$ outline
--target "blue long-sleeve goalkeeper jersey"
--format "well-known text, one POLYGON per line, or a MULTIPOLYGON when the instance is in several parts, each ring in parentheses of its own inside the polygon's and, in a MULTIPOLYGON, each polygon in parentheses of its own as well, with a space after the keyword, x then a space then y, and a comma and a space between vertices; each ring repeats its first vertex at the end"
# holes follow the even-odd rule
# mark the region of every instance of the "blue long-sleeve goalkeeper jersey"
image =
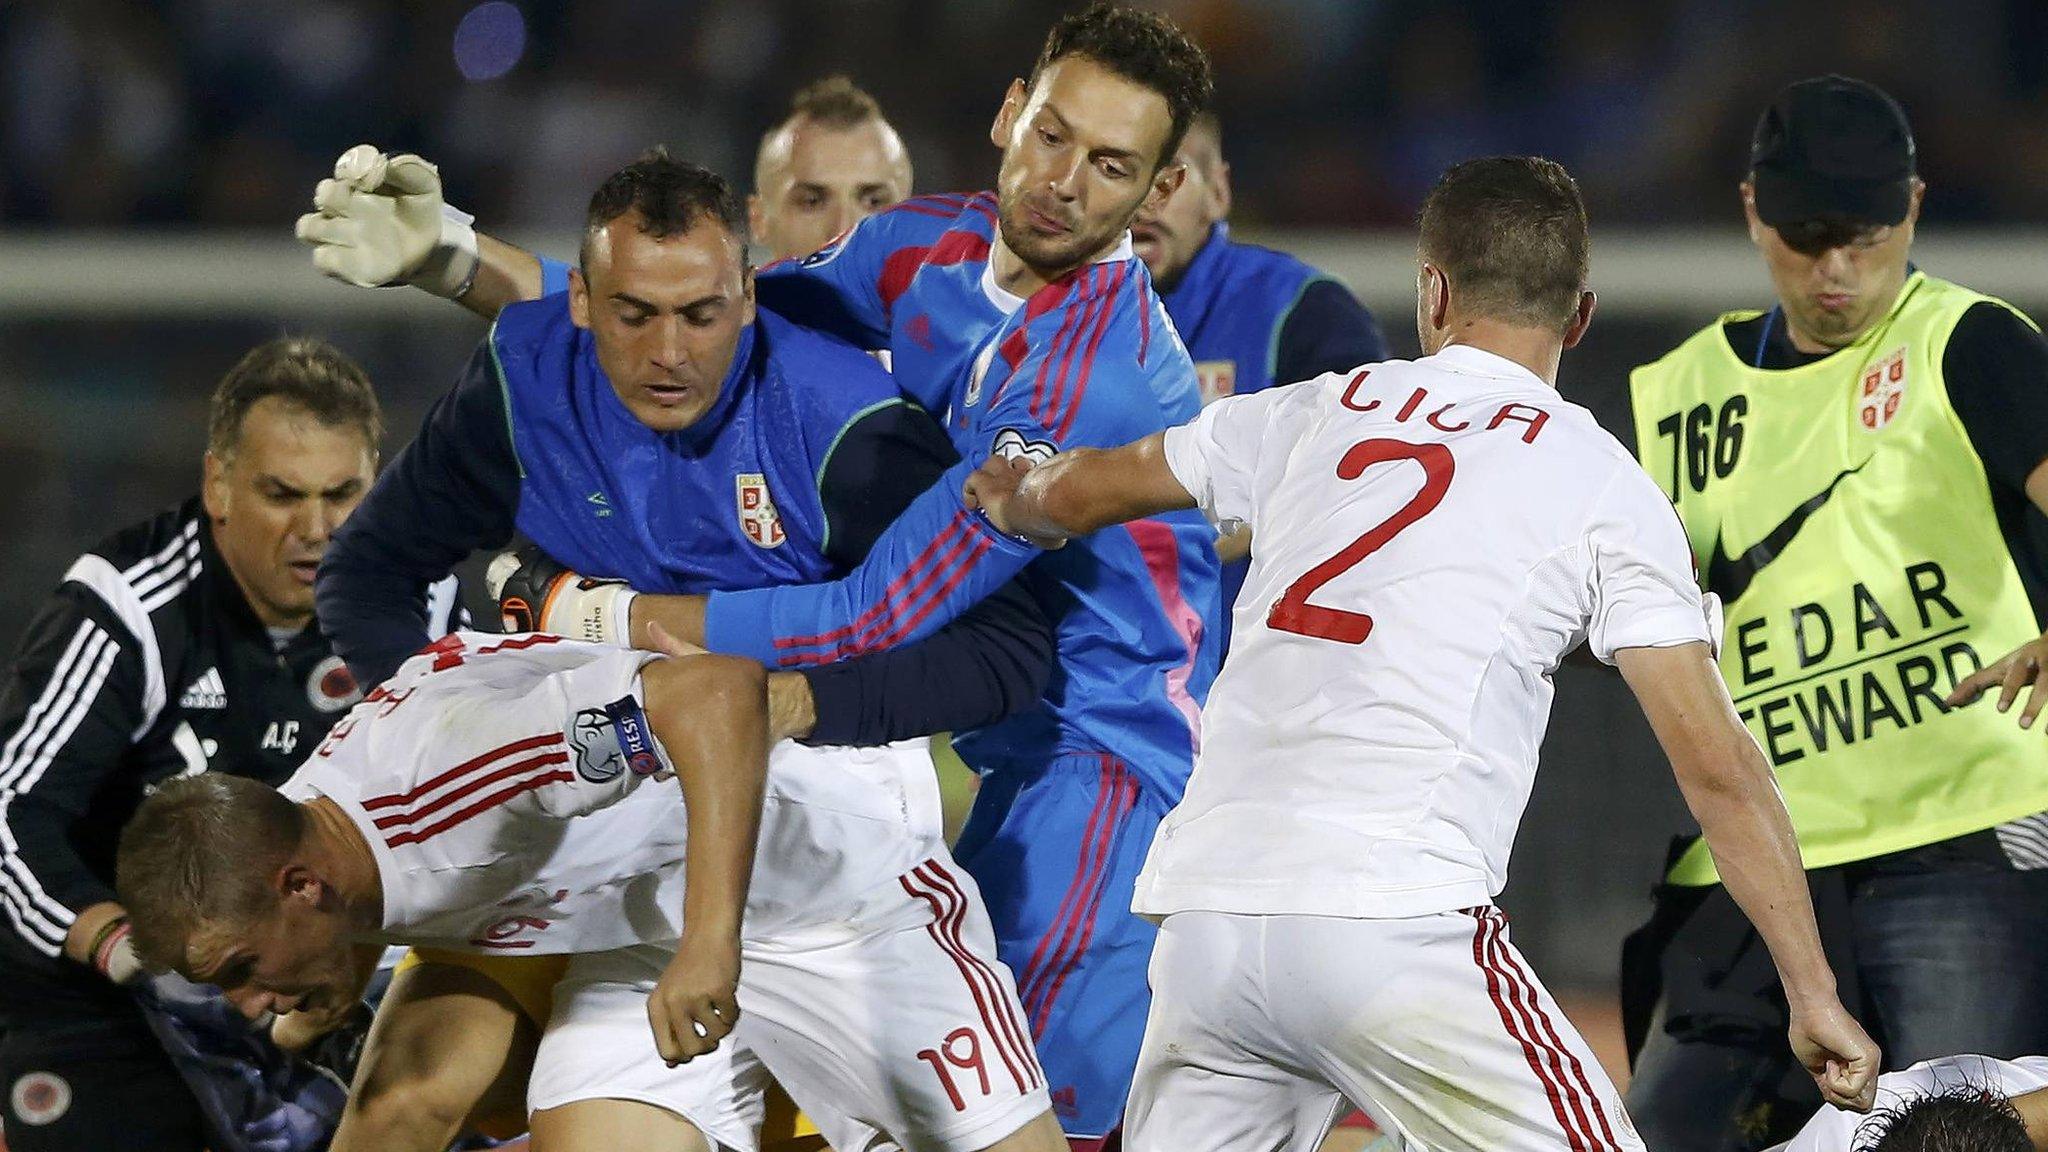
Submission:
POLYGON ((1023 300, 997 287, 988 262, 997 227, 995 196, 918 197, 867 219, 829 247, 805 259, 772 265, 757 275, 758 298, 794 320, 835 333, 866 348, 891 350, 898 387, 942 420, 962 459, 888 527, 861 565, 842 578, 813 584, 712 593, 706 612, 710 646, 788 667, 839 659, 917 640, 1019 573, 1055 623, 1057 665, 1041 706, 957 740, 962 756, 983 771, 1031 771, 1064 754, 1093 752, 1117 756, 1170 802, 1179 798, 1199 742, 1199 710, 1215 671, 1220 604, 1213 531, 1192 511, 1113 527, 1046 555, 1000 533, 963 502, 964 478, 994 452, 1042 457, 1072 446, 1118 446, 1194 417, 1201 402, 1192 363, 1127 241, 1107 259, 1082 267, 1023 300))

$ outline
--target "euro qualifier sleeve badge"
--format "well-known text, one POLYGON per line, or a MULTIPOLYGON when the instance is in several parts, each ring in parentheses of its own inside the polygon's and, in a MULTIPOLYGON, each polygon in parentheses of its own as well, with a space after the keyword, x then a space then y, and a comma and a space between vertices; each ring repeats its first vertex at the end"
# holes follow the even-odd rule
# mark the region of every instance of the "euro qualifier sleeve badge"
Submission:
POLYGON ((671 773, 657 746, 648 719, 636 698, 627 696, 602 707, 581 709, 574 717, 569 733, 569 741, 575 755, 576 770, 583 779, 594 784, 607 783, 629 768, 637 776, 665 779, 671 773))

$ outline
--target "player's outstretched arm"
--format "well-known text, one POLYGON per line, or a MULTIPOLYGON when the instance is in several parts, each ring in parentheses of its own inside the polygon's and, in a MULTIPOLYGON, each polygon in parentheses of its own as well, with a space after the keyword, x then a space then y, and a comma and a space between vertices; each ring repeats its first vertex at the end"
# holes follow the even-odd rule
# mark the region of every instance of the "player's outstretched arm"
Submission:
POLYGON ((1073 448, 1035 465, 1026 457, 991 456, 965 483, 967 506, 980 508, 997 529, 1047 547, 1057 547, 1071 537, 1086 535, 1105 527, 1166 512, 1195 508, 1196 501, 1167 465, 1163 432, 1113 449, 1073 448))
POLYGON ((647 665, 641 674, 648 719, 680 781, 687 823, 683 939, 649 999, 648 1012, 660 1055, 672 1065, 712 1051, 736 1023, 741 927, 761 815, 768 749, 765 670, 752 660, 705 654, 692 655, 656 628, 655 648, 675 655, 647 665))
POLYGON ((436 166, 415 154, 387 155, 371 145, 357 144, 337 159, 334 175, 316 186, 313 211, 297 219, 295 235, 311 247, 314 266, 328 276, 366 288, 404 282, 457 303, 486 319, 494 319, 505 305, 543 295, 543 266, 536 255, 473 230, 471 216, 447 205, 436 166))
POLYGON ((1822 951, 1794 830, 1767 762, 1737 715, 1706 643, 1617 649, 1614 659, 1641 705, 1671 763, 1684 798, 1703 831, 1724 884, 1765 941, 1778 968, 1791 1013, 1790 1041, 1796 1055, 1813 1076, 1829 1103, 1863 1112, 1872 1104, 1879 1065, 1879 1050, 1837 999, 1834 976, 1822 951))

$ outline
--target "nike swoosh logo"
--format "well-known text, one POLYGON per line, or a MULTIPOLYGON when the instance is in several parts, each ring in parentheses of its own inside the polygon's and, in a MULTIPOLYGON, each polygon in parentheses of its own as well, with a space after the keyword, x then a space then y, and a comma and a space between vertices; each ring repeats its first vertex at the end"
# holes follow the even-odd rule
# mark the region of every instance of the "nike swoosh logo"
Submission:
POLYGON ((1800 504, 1759 542, 1737 557, 1730 557, 1725 551, 1724 541, 1717 535, 1706 573, 1707 587, 1729 605, 1739 599, 1764 568, 1774 561, 1796 536, 1810 517, 1829 501, 1844 481, 1861 470, 1864 465, 1860 464, 1854 468, 1843 471, 1822 491, 1800 504))

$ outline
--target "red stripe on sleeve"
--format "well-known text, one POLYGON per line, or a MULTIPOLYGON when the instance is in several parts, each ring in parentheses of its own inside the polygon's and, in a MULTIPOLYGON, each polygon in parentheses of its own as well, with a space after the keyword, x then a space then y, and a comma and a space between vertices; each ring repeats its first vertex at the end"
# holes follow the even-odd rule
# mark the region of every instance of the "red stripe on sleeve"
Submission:
POLYGON ((442 784, 500 758, 543 747, 562 741, 561 733, 543 733, 504 745, 476 756, 421 783, 407 792, 384 795, 363 801, 363 808, 371 810, 406 805, 442 784))
POLYGON ((967 513, 961 509, 947 524, 884 590, 879 600, 861 616, 847 624, 822 633, 801 636, 781 637, 774 640, 774 646, 778 649, 813 647, 829 644, 856 633, 871 624, 908 585, 920 578, 926 567, 936 562, 938 557, 967 527, 967 513))
POLYGON ((1069 434, 1078 415, 1093 369, 1097 352, 1116 315, 1116 303, 1128 271, 1127 267, 1110 283, 1104 304, 1082 360, 1079 378, 1064 402, 1063 413, 1053 431, 1055 441, 1063 443, 1069 434))
POLYGON ((422 828, 402 832, 387 838, 387 844, 393 848, 424 841, 461 824, 520 795, 550 784, 574 780, 574 772, 567 770, 557 770, 524 780, 484 798, 436 823, 422 828))
POLYGON ((375 819, 374 826, 381 830, 410 824, 441 811, 456 801, 494 783, 529 771, 535 768, 568 762, 567 751, 557 750, 510 763, 487 773, 475 776, 445 795, 414 810, 397 812, 375 819))

